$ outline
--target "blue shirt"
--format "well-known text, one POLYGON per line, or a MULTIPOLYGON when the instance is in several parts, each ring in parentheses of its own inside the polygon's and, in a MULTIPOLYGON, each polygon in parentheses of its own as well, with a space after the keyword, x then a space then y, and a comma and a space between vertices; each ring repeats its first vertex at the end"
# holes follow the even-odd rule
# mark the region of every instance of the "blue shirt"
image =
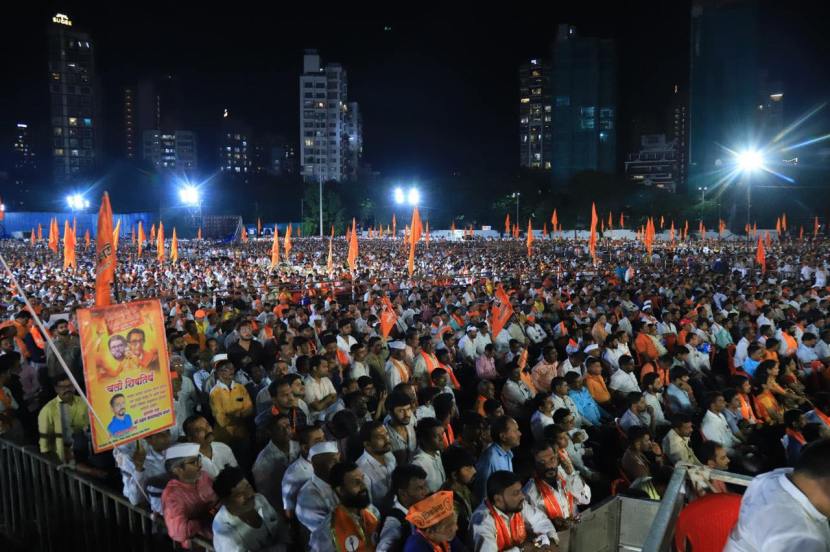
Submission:
POLYGON ((761 361, 757 361, 750 358, 747 358, 744 362, 742 366, 743 371, 747 373, 751 379, 754 375, 761 361))
POLYGON ((479 496, 486 497, 486 484, 487 480, 491 474, 497 471, 513 471, 513 463, 512 465, 513 454, 511 450, 506 451, 497 444, 493 442, 487 449, 483 451, 479 460, 476 466, 476 487, 479 492, 479 496))
POLYGON ((570 390, 568 394, 574 402, 581 416, 588 420, 591 424, 597 426, 601 424, 601 420, 602 412, 599 406, 591 395, 588 389, 584 386, 578 391, 574 390, 570 390))
POLYGON ((123 420, 121 420, 114 416, 108 426, 108 430, 112 435, 116 435, 127 431, 133 427, 133 423, 130 415, 126 414, 123 420))
POLYGON ((692 414, 694 409, 691 402, 687 394, 673 383, 668 386, 666 391, 671 407, 672 412, 677 413, 683 413, 692 414))

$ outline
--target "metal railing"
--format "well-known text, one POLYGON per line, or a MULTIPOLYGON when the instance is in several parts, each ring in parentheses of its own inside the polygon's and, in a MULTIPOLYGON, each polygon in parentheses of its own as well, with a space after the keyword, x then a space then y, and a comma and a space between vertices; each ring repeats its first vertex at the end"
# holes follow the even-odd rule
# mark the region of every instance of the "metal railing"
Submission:
POLYGON ((684 465, 677 465, 674 470, 672 477, 664 493, 657 512, 642 547, 642 552, 667 552, 671 550, 676 526, 679 514, 686 502, 686 482, 689 470, 702 470, 710 480, 717 480, 736 485, 748 486, 753 477, 702 467, 688 467, 684 465))
MULTIPOLYGON (((150 511, 131 505, 129 501, 63 465, 58 464, 40 455, 34 450, 0 439, 0 534, 22 549, 43 552, 74 550, 165 551, 177 549, 168 536, 162 520, 155 519, 150 511)), ((211 543, 196 538, 193 543, 205 550, 213 550, 211 543)))

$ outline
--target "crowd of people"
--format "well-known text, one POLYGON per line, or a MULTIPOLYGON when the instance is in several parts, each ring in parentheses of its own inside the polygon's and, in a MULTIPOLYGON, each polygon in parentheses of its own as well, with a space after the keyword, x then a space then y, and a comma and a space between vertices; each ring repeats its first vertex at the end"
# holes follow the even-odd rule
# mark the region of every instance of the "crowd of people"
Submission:
MULTIPOLYGON (((699 466, 751 475, 772 471, 778 478, 795 471, 783 486, 796 505, 824 524, 787 529, 804 547, 793 547, 781 536, 779 548, 765 548, 752 521, 753 511, 768 507, 755 489, 729 542, 733 550, 826 550, 808 539, 811 530, 827 536, 830 416, 830 299, 825 239, 783 239, 767 251, 764 269, 756 264, 754 241, 656 243, 650 256, 638 242, 601 240, 594 259, 583 240, 536 240, 530 253, 519 239, 419 243, 414 274, 409 274, 402 240, 361 238, 356 272, 346 270, 347 244, 341 237, 333 243, 333 270, 328 261, 329 239, 301 238, 277 267, 271 268, 271 241, 253 239, 248 243, 180 242, 178 263, 158 263, 151 247, 141 258, 129 243, 120 246, 114 293, 117 301, 158 297, 163 309, 175 400, 175 426, 106 453, 94 454, 90 448, 88 412, 57 356, 82 385, 84 381, 76 312, 95 303, 93 251, 82 252, 77 269, 64 270, 59 258, 42 245, 5 241, 0 250, 14 277, 1 274, 0 377, 0 438, 39 447, 40 453, 121 490, 132 504, 145 506, 164 520, 169 537, 186 549, 196 537, 211 541, 216 550, 417 551, 557 550, 585 512, 613 494, 660 501, 676 464, 699 466), (397 317, 386 336, 380 320, 388 298, 397 317), (494 323, 506 294, 512 310, 503 328, 494 323), (32 309, 47 326, 54 351, 34 323, 32 309)), ((694 497, 736 490, 720 481, 701 478, 691 487, 694 497)))

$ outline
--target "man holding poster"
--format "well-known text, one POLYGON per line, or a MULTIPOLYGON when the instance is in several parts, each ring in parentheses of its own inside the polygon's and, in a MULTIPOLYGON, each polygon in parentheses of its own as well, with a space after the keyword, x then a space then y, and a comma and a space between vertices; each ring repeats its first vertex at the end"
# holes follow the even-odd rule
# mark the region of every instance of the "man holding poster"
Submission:
POLYGON ((158 300, 141 300, 133 302, 78 310, 77 314, 87 394, 96 416, 90 415, 94 450, 98 453, 171 427, 174 422, 173 397, 161 306, 158 300))

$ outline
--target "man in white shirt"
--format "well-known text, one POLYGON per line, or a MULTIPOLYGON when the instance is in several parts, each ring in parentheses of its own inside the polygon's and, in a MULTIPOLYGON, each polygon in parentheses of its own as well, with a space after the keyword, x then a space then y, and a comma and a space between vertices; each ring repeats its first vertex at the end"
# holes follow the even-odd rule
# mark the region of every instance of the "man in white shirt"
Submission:
POLYGON ((301 488, 297 497, 296 517, 310 532, 314 532, 334 509, 338 502, 337 495, 328 481, 331 469, 340 460, 340 454, 336 443, 332 441, 315 444, 310 450, 309 455, 313 470, 313 475, 301 488))
POLYGON ((738 439, 734 436, 722 411, 726 408, 726 402, 724 396, 718 392, 714 392, 708 397, 709 407, 701 423, 701 430, 706 439, 720 443, 726 449, 729 456, 733 456, 736 451, 735 448, 739 443, 738 439))
POLYGON ((686 366, 691 374, 707 374, 711 371, 709 358, 709 354, 697 349, 702 343, 700 335, 696 333, 690 332, 687 337, 687 342, 686 347, 689 351, 686 361, 686 366))
POLYGON ((430 493, 436 492, 445 483, 446 477, 441 459, 441 452, 446 447, 444 439, 445 430, 441 422, 434 418, 424 418, 417 423, 416 430, 416 435, 419 447, 412 459, 412 463, 422 468, 427 474, 427 488, 430 493))
POLYGON ((238 465, 230 446, 215 440, 212 426, 208 423, 207 419, 200 415, 194 415, 187 419, 182 426, 188 442, 195 443, 200 446, 201 462, 202 471, 206 472, 211 478, 215 478, 224 467, 238 465))
POLYGON ((366 479, 366 484, 370 492, 372 503, 379 508, 384 504, 390 489, 392 473, 396 466, 395 456, 391 452, 392 446, 387 427, 380 421, 371 421, 364 424, 360 432, 361 438, 364 448, 364 452, 358 459, 356 463, 363 473, 366 479))
POLYGON ((289 465, 281 481, 281 486, 283 509, 288 517, 294 517, 298 493, 303 485, 310 480, 313 474, 313 468, 311 462, 307 459, 311 448, 325 439, 323 431, 320 427, 312 426, 305 426, 297 431, 297 437, 300 447, 300 454, 296 460, 289 465))
POLYGON ((537 324, 535 316, 528 316, 527 319, 526 333, 531 342, 537 345, 541 343, 547 338, 547 334, 541 326, 537 324))
POLYGON ((478 328, 472 324, 466 327, 466 334, 462 337, 457 346, 459 354, 466 363, 474 366, 477 355, 477 345, 476 341, 478 336, 478 328))
POLYGON ((830 514, 830 440, 822 440, 805 447, 794 469, 784 468, 755 477, 748 487, 743 497, 738 520, 730 535, 724 552, 827 552, 830 548, 830 526, 827 521, 830 514))
POLYGON ((751 326, 747 326, 743 331, 743 337, 737 342, 734 358, 734 365, 737 367, 741 367, 748 356, 748 346, 754 341, 756 336, 754 330, 751 326))
POLYGON ((634 372, 634 362, 632 357, 625 355, 619 358, 620 369, 615 372, 611 377, 608 386, 611 390, 624 396, 629 393, 641 391, 634 372))
POLYGON ((281 481, 288 466, 299 456, 300 448, 297 442, 290 439, 291 431, 290 418, 285 414, 279 414, 268 421, 268 429, 270 438, 267 444, 258 455, 252 469, 254 483, 259 493, 263 495, 275 509, 281 510, 283 506, 281 494, 281 487, 275 483, 281 481))

